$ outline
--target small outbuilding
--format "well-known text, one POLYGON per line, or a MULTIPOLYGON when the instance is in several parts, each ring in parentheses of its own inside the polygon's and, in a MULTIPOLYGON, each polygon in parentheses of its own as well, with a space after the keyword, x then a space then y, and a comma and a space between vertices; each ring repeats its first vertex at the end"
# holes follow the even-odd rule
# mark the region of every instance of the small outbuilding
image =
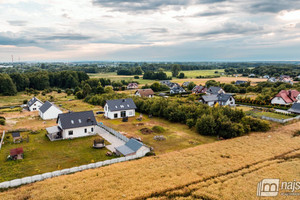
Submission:
POLYGON ((121 146, 115 148, 116 150, 116 154, 119 155, 127 156, 134 155, 140 151, 141 149, 142 151, 143 143, 138 141, 138 140, 131 138, 128 142, 121 146))
POLYGON ((294 103, 290 109, 288 111, 295 114, 300 114, 300 103, 294 103))
POLYGON ((20 132, 13 132, 12 135, 14 144, 15 143, 20 143, 22 140, 22 135, 21 137, 20 132))

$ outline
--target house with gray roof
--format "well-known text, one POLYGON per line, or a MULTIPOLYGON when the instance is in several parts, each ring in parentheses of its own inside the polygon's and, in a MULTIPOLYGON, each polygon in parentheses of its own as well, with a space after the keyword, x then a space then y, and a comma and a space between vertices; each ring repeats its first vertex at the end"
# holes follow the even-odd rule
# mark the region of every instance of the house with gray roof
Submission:
POLYGON ((143 143, 135 139, 131 138, 130 140, 123 145, 115 148, 116 150, 116 154, 119 155, 127 156, 134 155, 142 151, 147 151, 147 150, 143 143))
POLYGON ((130 98, 126 98, 128 99, 121 99, 111 100, 107 100, 105 105, 104 108, 104 116, 107 118, 111 119, 115 119, 127 117, 133 117, 135 116, 135 112, 136 106, 132 99, 130 98))
POLYGON ((212 86, 208 88, 206 92, 206 94, 212 95, 216 95, 221 93, 225 93, 225 91, 220 87, 212 86))
POLYGON ((38 111, 39 109, 43 104, 43 102, 38 99, 39 98, 34 97, 27 102, 27 106, 29 111, 38 111))
POLYGON ((39 109, 39 113, 40 117, 44 120, 56 119, 58 116, 58 115, 63 113, 56 105, 48 101, 46 101, 39 109))
POLYGON ((290 109, 288 111, 295 114, 300 114, 300 103, 294 103, 290 109))
POLYGON ((217 102, 220 106, 227 106, 225 105, 231 106, 235 106, 235 100, 232 94, 227 94, 219 93, 221 94, 205 95, 201 96, 200 101, 201 102, 210 106, 214 106, 217 102))
POLYGON ((170 94, 176 94, 185 93, 186 92, 185 89, 179 86, 180 87, 174 87, 170 89, 170 94))
POLYGON ((58 115, 56 123, 57 123, 57 126, 53 126, 48 128, 46 128, 48 135, 47 135, 51 141, 59 139, 67 139, 72 138, 83 137, 93 135, 95 134, 95 127, 97 126, 97 122, 94 115, 93 111, 85 111, 81 112, 72 112, 60 114, 58 115))

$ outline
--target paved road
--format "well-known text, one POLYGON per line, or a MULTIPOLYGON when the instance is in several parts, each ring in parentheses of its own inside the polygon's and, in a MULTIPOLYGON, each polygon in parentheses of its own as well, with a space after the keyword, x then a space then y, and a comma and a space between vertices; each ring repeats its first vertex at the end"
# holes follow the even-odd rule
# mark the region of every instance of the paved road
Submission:
POLYGON ((98 126, 97 131, 99 135, 100 136, 102 137, 110 143, 110 145, 107 145, 106 148, 113 152, 115 152, 115 147, 117 147, 125 144, 125 142, 119 139, 102 128, 98 126))

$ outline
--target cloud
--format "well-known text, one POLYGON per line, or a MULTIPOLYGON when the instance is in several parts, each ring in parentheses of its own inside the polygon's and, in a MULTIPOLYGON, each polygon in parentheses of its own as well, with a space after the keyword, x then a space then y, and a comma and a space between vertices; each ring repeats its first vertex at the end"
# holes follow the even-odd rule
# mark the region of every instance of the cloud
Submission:
POLYGON ((173 6, 177 7, 184 6, 202 4, 210 4, 224 2, 227 0, 185 0, 187 1, 181 0, 130 0, 93 0, 93 4, 97 6, 105 7, 110 8, 114 10, 126 12, 133 12, 131 11, 137 12, 144 11, 157 10, 163 7, 173 6))
POLYGON ((247 5, 246 7, 249 12, 256 13, 277 13, 283 10, 287 10, 298 9, 300 8, 300 2, 297 0, 281 0, 271 1, 271 2, 268 0, 259 0, 250 3, 248 7, 247 5))
POLYGON ((64 33, 62 34, 52 34, 49 36, 37 36, 36 39, 43 40, 51 40, 49 41, 54 40, 88 40, 92 38, 92 37, 84 35, 78 34, 68 33, 64 33))
POLYGON ((10 20, 8 21, 7 21, 10 25, 15 26, 23 26, 27 25, 28 22, 27 21, 19 20, 10 20))

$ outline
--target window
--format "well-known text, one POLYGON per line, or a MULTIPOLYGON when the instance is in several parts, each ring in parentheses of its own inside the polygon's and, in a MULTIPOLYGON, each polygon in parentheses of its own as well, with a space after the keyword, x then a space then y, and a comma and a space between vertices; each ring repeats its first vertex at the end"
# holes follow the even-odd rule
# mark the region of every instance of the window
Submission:
POLYGON ((33 110, 36 110, 36 108, 33 108, 33 110))
POLYGON ((129 116, 132 116, 133 114, 133 112, 131 111, 129 111, 129 116))
POLYGON ((84 133, 87 133, 87 129, 84 129, 84 133))
POLYGON ((81 123, 81 119, 78 119, 79 123, 81 123))
POLYGON ((120 105, 121 108, 124 108, 124 105, 120 105))
POLYGON ((114 118, 118 118, 118 114, 116 112, 114 115, 114 118))
POLYGON ((74 122, 75 121, 71 120, 71 123, 74 124, 74 122))
POLYGON ((68 135, 73 135, 73 131, 72 130, 68 132, 68 135))
POLYGON ((91 131, 92 132, 94 132, 94 128, 92 126, 91 131))

